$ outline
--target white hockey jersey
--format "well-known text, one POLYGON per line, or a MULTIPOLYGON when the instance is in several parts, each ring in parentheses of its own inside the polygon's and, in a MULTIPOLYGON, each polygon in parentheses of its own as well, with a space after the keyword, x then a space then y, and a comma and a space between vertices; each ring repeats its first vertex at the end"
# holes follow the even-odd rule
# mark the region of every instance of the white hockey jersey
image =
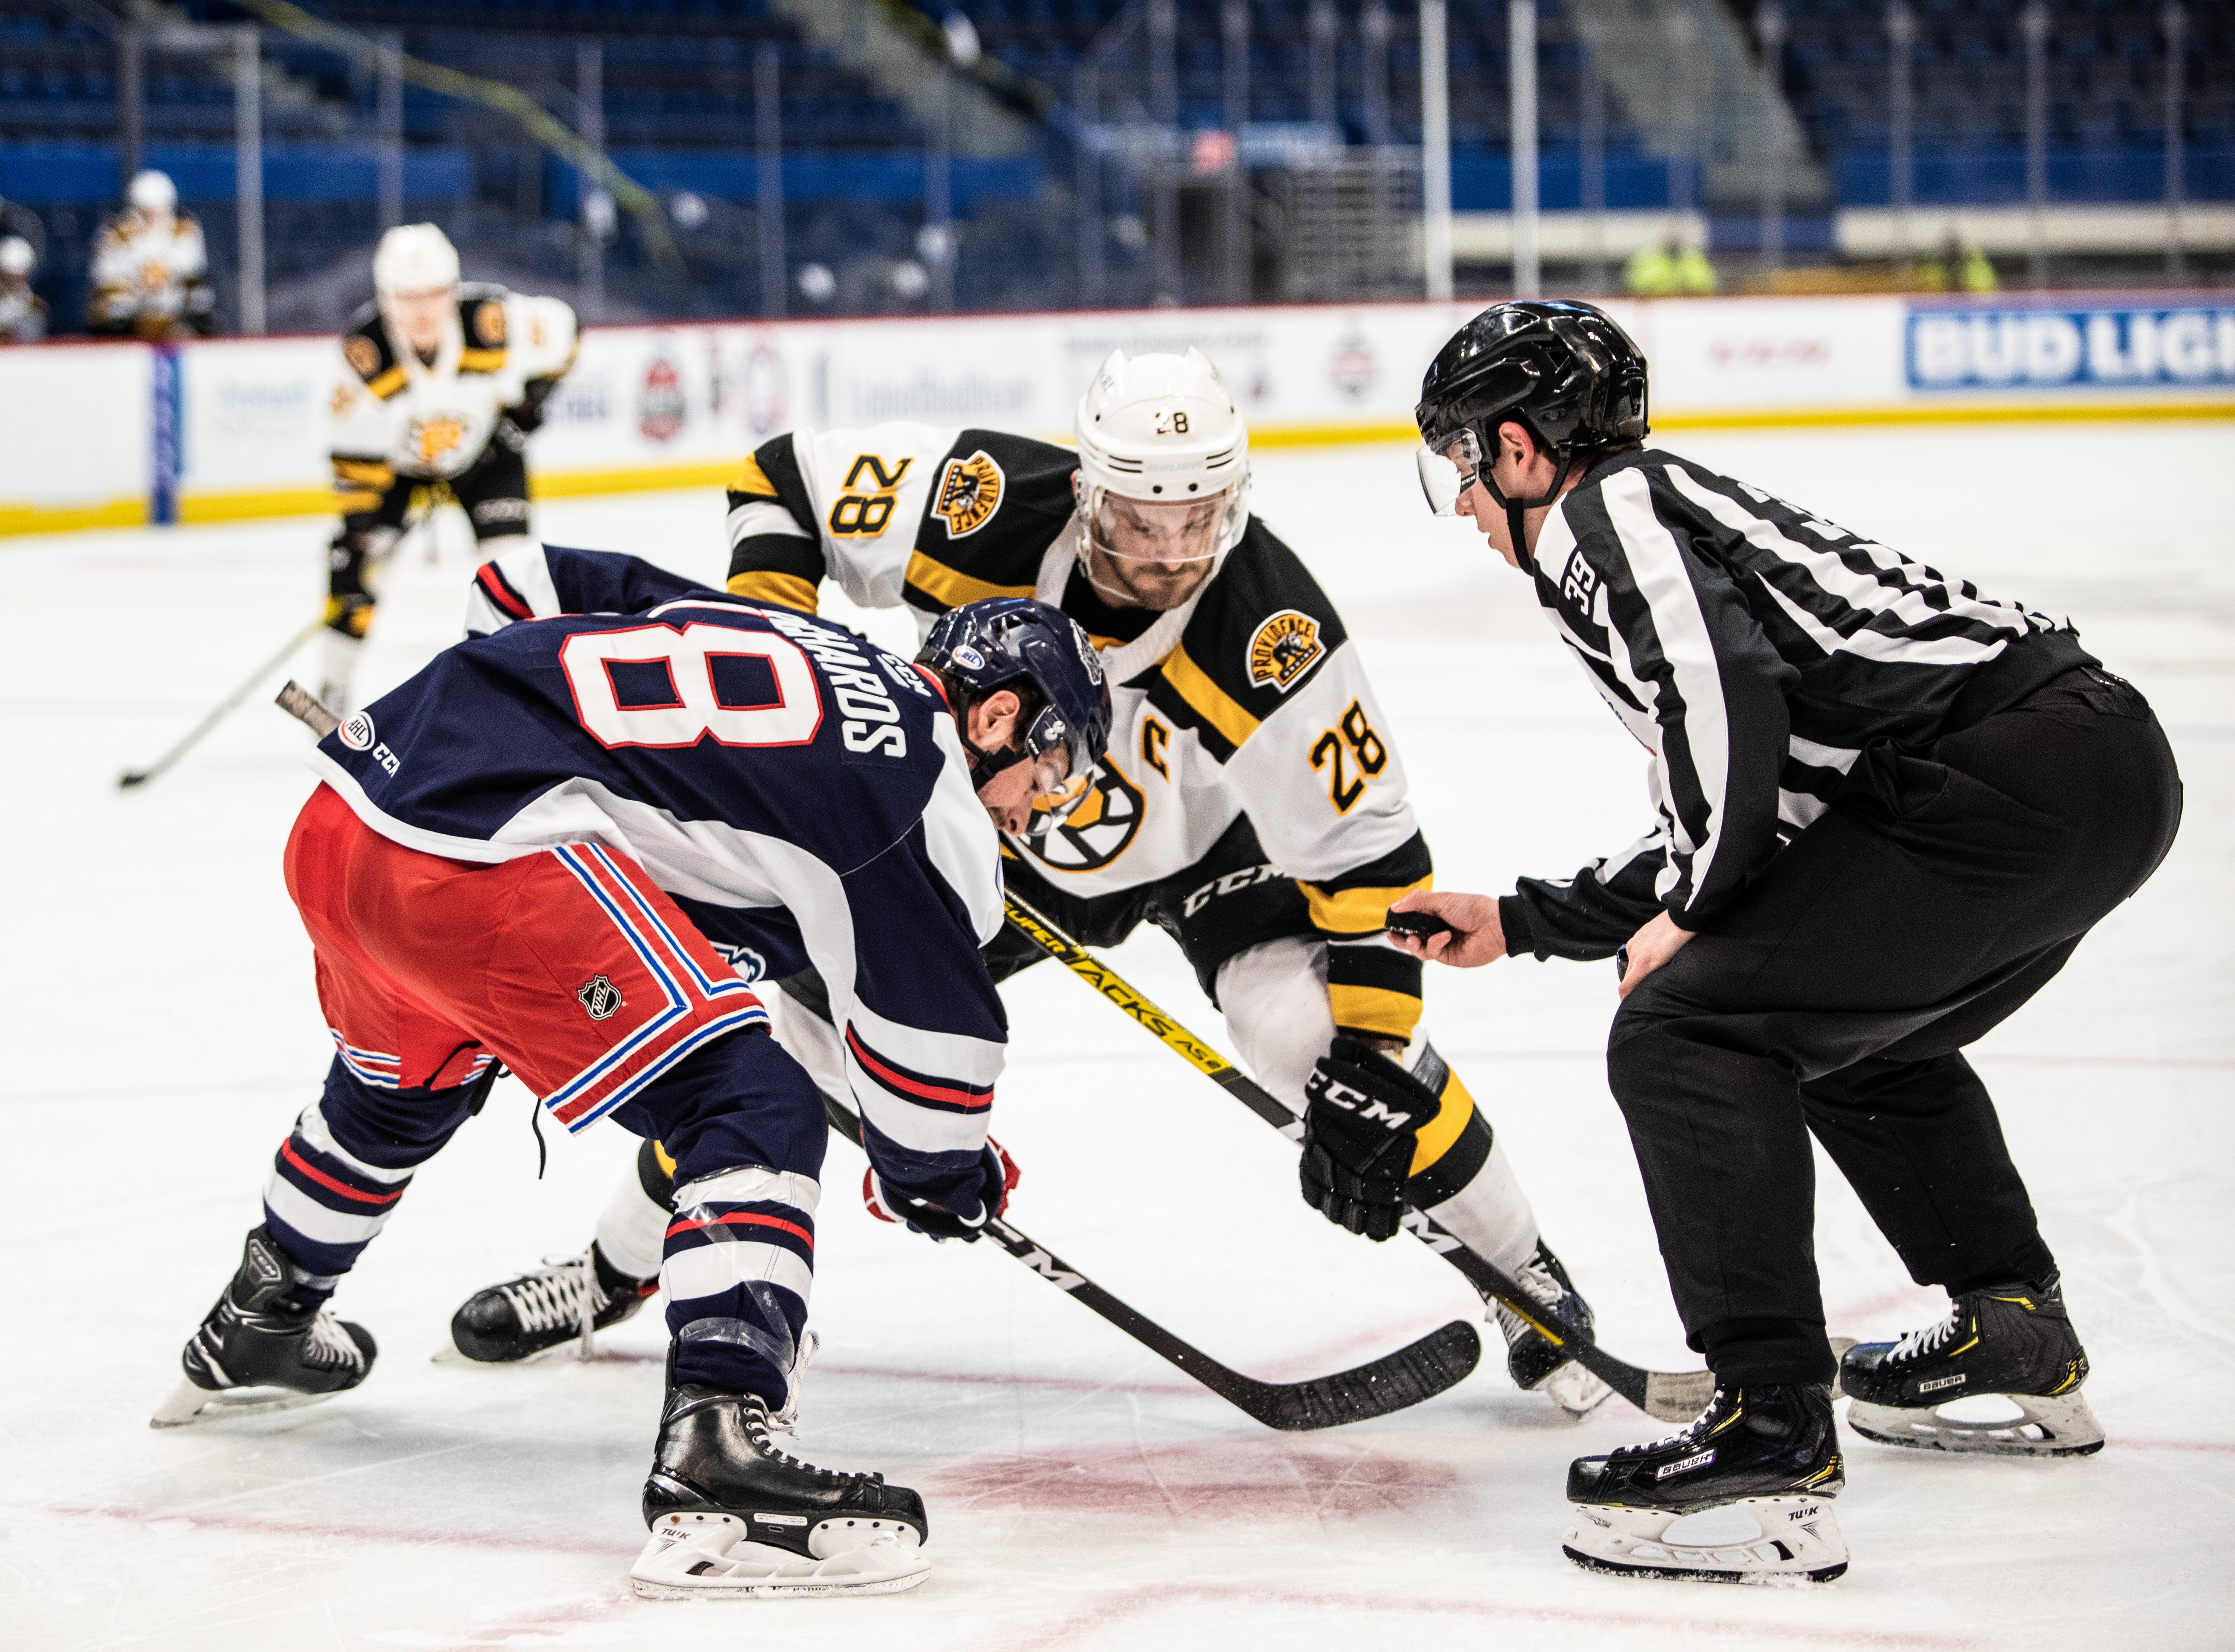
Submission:
POLYGON ((88 302, 88 323, 97 333, 123 333, 159 341, 190 331, 212 331, 215 300, 207 284, 208 262, 203 231, 190 213, 152 215, 128 207, 102 230, 95 241, 89 273, 93 290, 88 302))

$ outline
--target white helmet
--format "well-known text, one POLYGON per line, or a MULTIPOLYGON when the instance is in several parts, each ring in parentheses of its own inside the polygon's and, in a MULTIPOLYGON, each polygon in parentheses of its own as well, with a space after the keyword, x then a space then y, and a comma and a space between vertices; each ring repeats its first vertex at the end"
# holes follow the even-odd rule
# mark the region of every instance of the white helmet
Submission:
POLYGON ((1212 572, 1247 531, 1249 475, 1246 426, 1212 362, 1192 346, 1183 355, 1111 353, 1096 374, 1075 409, 1074 431, 1079 458, 1080 558, 1084 564, 1090 546, 1126 558, 1112 536, 1106 506, 1112 498, 1161 506, 1222 503, 1223 508, 1198 536, 1203 548, 1182 561, 1211 560, 1212 572))
POLYGON ((172 213, 175 212, 178 197, 176 186, 169 175, 159 170, 147 169, 137 173, 128 182, 126 193, 128 206, 145 213, 172 213))
POLYGON ((456 286, 462 278, 458 251, 441 229, 431 222, 391 227, 382 238, 372 262, 376 289, 380 296, 427 292, 456 286))
POLYGON ((29 241, 18 236, 9 236, 0 239, 0 276, 26 278, 36 269, 36 257, 29 241))

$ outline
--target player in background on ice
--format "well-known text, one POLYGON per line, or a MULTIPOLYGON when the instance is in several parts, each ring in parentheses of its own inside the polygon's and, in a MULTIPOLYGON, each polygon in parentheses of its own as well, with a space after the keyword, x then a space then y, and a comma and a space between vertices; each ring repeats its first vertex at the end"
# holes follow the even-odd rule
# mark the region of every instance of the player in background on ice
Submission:
POLYGON ((1845 1483, 1829 1385, 1837 1371, 1856 1433, 1892 1445, 2015 1454, 2086 1454, 2103 1441, 2081 1389, 2089 1368, 1990 1099, 1962 1053, 2054 977, 2090 927, 2147 880, 2173 842, 2182 798, 2172 751, 2142 695, 2101 668, 2068 624, 1994 599, 1771 495, 1642 442, 1648 433, 1646 362, 1616 323, 1589 304, 1497 304, 1459 330, 1428 369, 1418 411, 1431 504, 1471 517, 1504 560, 1528 575, 1556 632, 1651 759, 1652 830, 1636 844, 1561 881, 1524 878, 1508 897, 1419 892, 1402 904, 1443 917, 1458 933, 1406 944, 1463 968, 1513 955, 1627 960, 1607 1069, 1632 1138, 1680 1316, 1719 1380, 1709 1409, 1676 1436, 1573 1464, 1567 1553, 1590 1569, 1751 1580, 1840 1574, 1847 1555, 1827 1501, 1845 1483), (1814 1260, 1812 1132, 1917 1282, 1947 1288, 1950 1310, 1935 1326, 1832 1356, 1814 1260), (1763 1538, 1669 1549, 1661 1534, 1682 1512, 1748 1502, 1763 1538), (1938 1414, 1951 1399, 2008 1395, 2022 1422, 1969 1425, 1938 1414))
POLYGON ((494 284, 462 283, 458 252, 437 225, 421 224, 391 228, 374 256, 375 301, 354 316, 341 337, 339 374, 332 395, 331 461, 341 526, 330 551, 330 591, 322 655, 322 697, 330 707, 346 708, 355 663, 373 616, 375 572, 405 530, 436 504, 454 501, 466 512, 481 549, 491 555, 526 542, 529 529, 526 440, 541 423, 545 401, 575 360, 577 333, 574 313, 559 299, 515 294, 494 284))
MULTIPOLYGON (((1407 800, 1404 766, 1340 617, 1291 550, 1249 512, 1246 428, 1216 369, 1195 350, 1183 356, 1112 354, 1077 404, 1075 449, 999 431, 905 424, 780 436, 755 452, 731 493, 731 593, 811 613, 826 578, 865 607, 909 606, 922 627, 959 604, 994 596, 1032 597, 1063 609, 1092 637, 1112 685, 1116 720, 1110 746, 1076 813, 1045 834, 1009 833, 1004 862, 1009 888, 1091 944, 1112 946, 1147 920, 1175 937, 1256 1078, 1324 1133, 1349 1127, 1340 1107, 1306 1102, 1316 1073, 1333 1073, 1407 1115, 1401 1177, 1406 1198, 1538 1296, 1570 1334, 1589 1335, 1591 1313, 1548 1246, 1490 1123, 1420 1028, 1420 965, 1382 934, 1387 905, 1431 879, 1430 852, 1407 800)), ((572 1337, 580 1317, 607 1323, 630 1312, 654 1264, 669 1172, 648 1144, 635 1176, 615 1192, 587 1254, 488 1289, 461 1308, 454 1334, 462 1352, 481 1359, 520 1358, 572 1337)), ((1498 1309, 1514 1380, 1581 1415, 1608 1391, 1539 1333, 1498 1309)), ((784 1038, 836 1096, 842 1051, 811 982, 788 982, 784 1038)), ((607 607, 609 594, 560 587, 530 552, 514 578, 535 615, 607 607)), ((1385 1240, 1396 1225, 1330 1181, 1321 1204, 1332 1220, 1385 1240)), ((997 980, 1045 956, 1015 928, 1004 927, 988 954, 997 980)), ((469 625, 493 627, 509 617, 500 595, 469 625)))
POLYGON ((29 242, 20 236, 0 237, 0 343, 12 344, 38 342, 46 334, 48 307, 32 289, 32 278, 36 269, 36 256, 29 242))
MULTIPOLYGON (((642 1509, 653 1534, 632 1575, 639 1593, 664 1596, 762 1589, 882 1592, 921 1580, 922 1501, 875 1476, 824 1472, 775 1451, 768 1431, 789 1426, 807 1316, 827 1121, 816 1082, 768 1035, 769 1015, 733 960, 819 973, 842 1032, 878 1204, 932 1237, 975 1240, 1015 1178, 986 1133, 1006 1024, 980 950, 1003 922, 998 836, 1074 805, 1109 729, 1109 697, 1091 645, 1062 615, 1032 601, 980 602, 947 617, 912 665, 809 617, 708 592, 635 611, 552 618, 461 643, 319 741, 312 763, 323 781, 296 821, 284 858, 288 886, 313 944, 319 1002, 338 1050, 323 1091, 279 1149, 239 1270, 183 1352, 184 1378, 155 1424, 346 1391, 370 1373, 374 1339, 326 1305, 423 1164, 480 1106, 501 1061, 571 1133, 606 1117, 665 1144, 677 1166, 659 1272, 669 1302, 668 1393, 642 1509)), ((551 552, 610 587, 630 581, 632 559, 593 552, 551 552)))
POLYGON ((93 247, 87 316, 88 330, 94 335, 163 341, 193 335, 207 336, 215 331, 215 296, 208 283, 208 261, 202 229, 192 214, 178 210, 176 187, 167 174, 151 169, 134 174, 127 187, 127 207, 102 228, 93 247))

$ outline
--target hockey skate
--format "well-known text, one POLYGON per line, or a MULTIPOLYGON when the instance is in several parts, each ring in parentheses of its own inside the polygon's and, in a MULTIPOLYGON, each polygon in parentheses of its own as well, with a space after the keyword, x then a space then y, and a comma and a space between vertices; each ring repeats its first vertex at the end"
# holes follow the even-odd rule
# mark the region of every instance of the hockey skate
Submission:
MULTIPOLYGON (((1518 1388, 1547 1394, 1573 1417, 1583 1418, 1606 1400, 1612 1391, 1604 1381, 1568 1357, 1548 1337, 1504 1303, 1492 1301, 1492 1316, 1507 1342, 1509 1371, 1518 1388)), ((1540 1239, 1534 1257, 1511 1276, 1544 1308, 1551 1327, 1563 1337, 1594 1340, 1594 1316, 1587 1302, 1576 1291, 1561 1262, 1540 1239)))
POLYGON ((2105 1436, 2081 1392, 2089 1365, 2062 1302, 2060 1280, 2053 1274, 2047 1281, 1994 1286, 1958 1295, 1943 1321, 1891 1342, 1858 1344, 1844 1354, 1839 1386, 1852 1399, 1847 1421, 1858 1433, 1879 1443, 1951 1452, 2013 1455, 2077 1456, 2101 1451, 2105 1436), (1989 1421, 1947 1415, 1954 1401, 1999 1397, 2020 1414, 1989 1421))
POLYGON ((1849 1557, 1830 1503, 1845 1484, 1828 1387, 1815 1384, 1718 1388, 1707 1409, 1688 1427, 1665 1440, 1573 1462, 1567 1490, 1576 1516, 1563 1539, 1566 1556, 1586 1570, 1627 1575, 1747 1583, 1798 1583, 1830 1581, 1845 1572, 1849 1557), (1692 1533, 1670 1531, 1686 1516, 1712 1516, 1692 1533), (1714 1528, 1751 1525, 1753 1532, 1714 1528))
POLYGON ((541 1268, 474 1295, 457 1310, 451 1323, 451 1337, 458 1353, 476 1362, 509 1362, 525 1360, 573 1341, 582 1359, 593 1357, 595 1333, 628 1320, 658 1289, 658 1279, 635 1279, 608 1263, 594 1241, 583 1254, 547 1261, 541 1268))
POLYGON ((159 1428, 314 1403, 363 1383, 377 1354, 373 1336, 361 1325, 338 1321, 323 1308, 297 1309, 287 1296, 303 1276, 261 1225, 248 1234, 239 1270, 181 1353, 184 1379, 152 1415, 149 1426, 159 1428))
POLYGON ((921 1499, 914 1490, 886 1485, 882 1476, 817 1469, 774 1448, 765 1403, 758 1396, 687 1383, 670 1389, 642 1506, 652 1536, 629 1575, 634 1593, 644 1598, 790 1598, 821 1595, 872 1595, 901 1591, 921 1583, 930 1569, 920 1549, 928 1532, 921 1499))

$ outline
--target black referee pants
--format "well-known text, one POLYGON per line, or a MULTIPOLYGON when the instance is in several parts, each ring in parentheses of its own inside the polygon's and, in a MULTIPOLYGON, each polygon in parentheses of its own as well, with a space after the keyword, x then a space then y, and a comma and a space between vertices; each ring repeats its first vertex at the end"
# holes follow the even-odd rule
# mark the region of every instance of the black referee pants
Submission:
POLYGON ((2061 676, 2010 708, 1920 749, 1886 743, 1865 751, 1829 811, 1779 853, 1744 896, 1625 1000, 1609 1035, 1609 1080, 1631 1133, 1675 1301, 1691 1345, 1727 1383, 1828 1381, 1833 1374, 1812 1247, 1812 1131, 1918 1283, 1962 1288, 2044 1275, 2054 1265, 1984 1087, 1961 1053, 2052 978, 2089 928, 2146 881, 2172 845, 2182 793, 2171 748, 2145 700, 2121 680, 2085 667, 2061 676))

